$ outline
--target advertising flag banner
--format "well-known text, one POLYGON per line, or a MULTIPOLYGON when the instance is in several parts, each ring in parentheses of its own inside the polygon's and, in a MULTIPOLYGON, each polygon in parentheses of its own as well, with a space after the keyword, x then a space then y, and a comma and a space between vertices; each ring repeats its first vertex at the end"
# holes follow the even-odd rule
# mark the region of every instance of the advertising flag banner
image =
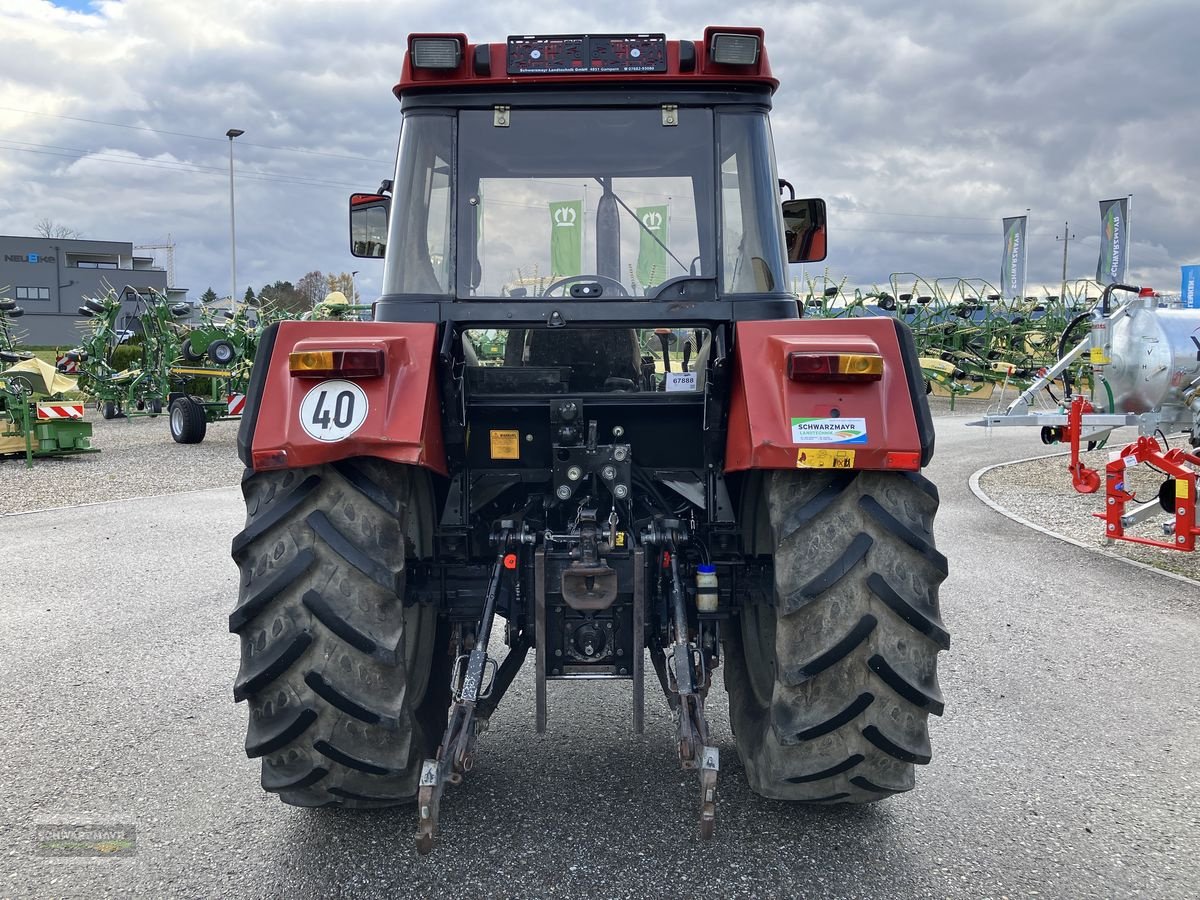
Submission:
POLYGON ((550 202, 549 209, 551 224, 551 276, 555 278, 579 275, 582 271, 582 200, 550 202))
POLYGON ((1100 201, 1101 227, 1101 246, 1096 279, 1101 284, 1122 283, 1126 277, 1129 231, 1128 198, 1100 201))
POLYGON ((1026 253, 1025 248, 1027 216, 1003 218, 1004 246, 1001 280, 1002 293, 1009 297, 1017 298, 1024 296, 1026 281, 1026 253))
POLYGON ((1197 292, 1197 283, 1200 279, 1200 265, 1181 266, 1182 279, 1181 292, 1182 306, 1186 308, 1200 308, 1200 297, 1197 292))
POLYGON ((664 245, 668 244, 668 205, 638 207, 634 212, 645 229, 639 229, 640 238, 639 253, 636 271, 636 278, 643 287, 652 287, 667 279, 667 254, 664 245))

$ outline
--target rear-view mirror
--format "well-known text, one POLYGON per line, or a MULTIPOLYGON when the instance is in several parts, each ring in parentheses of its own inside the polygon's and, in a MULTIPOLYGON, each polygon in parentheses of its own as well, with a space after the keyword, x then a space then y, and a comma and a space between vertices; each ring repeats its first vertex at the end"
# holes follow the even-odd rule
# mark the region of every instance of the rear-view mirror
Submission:
POLYGON ((354 257, 381 258, 385 255, 390 199, 386 195, 357 193, 350 196, 350 222, 351 252, 354 257))
POLYGON ((826 205, 819 197, 799 200, 787 200, 782 203, 785 229, 785 244, 789 263, 817 262, 826 258, 826 205))

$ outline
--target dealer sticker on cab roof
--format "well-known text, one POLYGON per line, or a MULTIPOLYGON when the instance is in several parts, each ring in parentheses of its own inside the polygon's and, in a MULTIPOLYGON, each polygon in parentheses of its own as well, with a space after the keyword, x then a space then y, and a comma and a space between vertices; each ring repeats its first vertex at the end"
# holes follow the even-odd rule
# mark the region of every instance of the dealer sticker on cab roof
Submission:
POLYGON ((791 422, 791 434, 793 443, 808 445, 858 445, 867 443, 867 431, 865 418, 804 418, 792 417, 791 422))

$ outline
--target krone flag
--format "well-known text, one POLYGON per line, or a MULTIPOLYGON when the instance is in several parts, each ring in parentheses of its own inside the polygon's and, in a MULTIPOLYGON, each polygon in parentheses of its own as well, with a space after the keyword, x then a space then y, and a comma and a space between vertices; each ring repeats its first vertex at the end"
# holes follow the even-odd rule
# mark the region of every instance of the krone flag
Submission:
POLYGON ((1014 298, 1022 297, 1025 291, 1026 277, 1025 278, 1026 260, 1025 244, 1027 216, 1003 218, 1004 244, 1004 251, 1001 276, 1002 294, 1014 298))
POLYGON ((639 228, 640 240, 636 276, 639 283, 644 287, 652 287, 666 280, 667 272, 667 255, 665 247, 668 243, 668 205, 638 207, 634 213, 645 228, 639 228))
POLYGON ((1102 284, 1124 283, 1127 267, 1129 230, 1128 197, 1116 199, 1100 201, 1101 225, 1101 245, 1096 280, 1102 284))
POLYGON ((551 226, 550 246, 551 254, 551 276, 556 278, 578 275, 582 273, 582 201, 574 201, 550 202, 549 207, 551 226))

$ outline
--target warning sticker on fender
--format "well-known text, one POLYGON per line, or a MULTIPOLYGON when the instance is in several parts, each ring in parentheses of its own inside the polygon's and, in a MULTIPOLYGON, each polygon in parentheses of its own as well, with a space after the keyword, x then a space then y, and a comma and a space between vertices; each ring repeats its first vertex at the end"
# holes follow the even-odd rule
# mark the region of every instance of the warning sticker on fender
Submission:
POLYGON ((805 468, 853 469, 855 460, 855 450, 849 450, 814 448, 800 448, 797 453, 796 468, 805 468))
POLYGON ((792 417, 791 422, 791 436, 794 444, 846 445, 867 444, 867 431, 865 419, 861 418, 802 418, 792 417))
POLYGON ((318 441, 327 442, 344 441, 360 428, 367 417, 368 403, 366 394, 357 384, 344 380, 329 380, 314 386, 305 396, 299 408, 300 423, 307 434, 318 441))

